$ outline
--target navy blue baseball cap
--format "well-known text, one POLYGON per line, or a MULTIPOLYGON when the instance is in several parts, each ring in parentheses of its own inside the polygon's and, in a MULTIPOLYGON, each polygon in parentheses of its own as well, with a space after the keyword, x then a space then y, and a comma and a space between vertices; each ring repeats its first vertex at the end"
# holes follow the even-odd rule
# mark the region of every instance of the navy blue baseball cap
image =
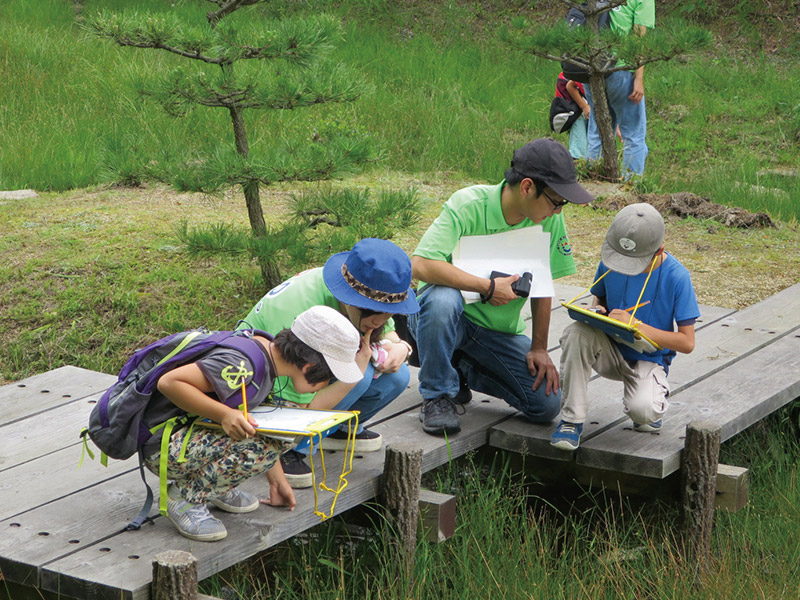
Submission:
POLYGON ((593 196, 582 187, 577 181, 573 158, 565 146, 554 139, 548 138, 541 138, 532 141, 515 151, 512 160, 510 169, 506 171, 506 179, 509 179, 510 171, 514 171, 524 176, 544 182, 564 199, 574 204, 586 204, 594 200, 593 196))

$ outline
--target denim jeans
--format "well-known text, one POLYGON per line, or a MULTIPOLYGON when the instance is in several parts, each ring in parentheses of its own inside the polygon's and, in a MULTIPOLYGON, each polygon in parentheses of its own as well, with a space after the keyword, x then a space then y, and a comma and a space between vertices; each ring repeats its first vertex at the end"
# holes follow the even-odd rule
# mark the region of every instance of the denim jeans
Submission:
MULTIPOLYGON (((633 92, 634 74, 628 71, 616 71, 606 78, 606 92, 612 119, 612 127, 615 133, 618 124, 623 142, 623 159, 622 170, 624 176, 632 174, 643 175, 648 149, 646 142, 646 120, 645 97, 637 105, 627 98, 633 92)), ((588 131, 588 159, 596 159, 602 155, 601 142, 595 118, 595 108, 590 86, 586 85, 586 98, 591 108, 588 131)))
POLYGON ((546 382, 542 382, 536 392, 532 388, 535 379, 528 370, 526 356, 532 342, 527 336, 502 333, 476 325, 463 316, 463 301, 459 290, 443 286, 427 285, 419 295, 420 312, 409 316, 409 329, 416 341, 421 365, 419 391, 424 399, 432 399, 444 393, 454 399, 459 389, 458 372, 451 362, 454 354, 458 350, 458 369, 466 378, 470 389, 503 399, 529 419, 538 423, 548 423, 560 412, 561 392, 545 394, 546 382))
POLYGON ((570 129, 569 142, 569 147, 570 155, 575 159, 586 159, 588 150, 588 121, 585 116, 581 115, 573 124, 570 129))

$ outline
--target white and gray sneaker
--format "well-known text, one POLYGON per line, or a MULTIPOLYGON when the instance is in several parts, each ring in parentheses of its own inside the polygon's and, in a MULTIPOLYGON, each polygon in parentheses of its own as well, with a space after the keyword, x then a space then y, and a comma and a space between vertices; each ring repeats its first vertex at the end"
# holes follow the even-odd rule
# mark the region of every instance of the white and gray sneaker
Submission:
POLYGON ((168 497, 167 506, 167 517, 184 537, 199 541, 216 541, 225 538, 227 534, 226 528, 222 522, 211 515, 206 504, 193 504, 181 499, 175 500, 168 497))
POLYGON ((259 499, 255 496, 246 492, 242 491, 237 488, 233 488, 221 496, 211 500, 212 504, 221 510, 232 513, 246 513, 254 511, 259 507, 259 499))

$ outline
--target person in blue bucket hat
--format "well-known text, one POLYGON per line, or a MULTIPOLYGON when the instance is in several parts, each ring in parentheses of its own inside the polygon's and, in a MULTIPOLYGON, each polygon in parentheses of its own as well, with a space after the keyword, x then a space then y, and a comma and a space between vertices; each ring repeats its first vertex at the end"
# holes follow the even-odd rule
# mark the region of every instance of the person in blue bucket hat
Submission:
MULTIPOLYGON (((354 385, 338 381, 315 394, 299 394, 289 381, 276 381, 273 394, 289 403, 317 408, 360 411, 360 426, 356 435, 355 450, 359 452, 377 451, 382 447, 382 435, 362 427, 366 421, 403 392, 409 384, 410 374, 407 363, 412 351, 411 345, 397 335, 392 314, 408 315, 420 311, 416 296, 411 287, 411 262, 406 253, 392 242, 374 238, 366 238, 356 243, 351 250, 332 255, 323 266, 299 273, 270 290, 252 309, 239 326, 260 329, 271 332, 290 326, 296 316, 312 306, 326 305, 338 310, 352 322, 362 335, 363 344, 356 361, 365 373, 363 379, 354 385), (371 359, 379 354, 380 362, 371 359)), ((291 450, 282 455, 281 463, 289 483, 295 488, 309 487, 312 483, 311 472, 303 452, 291 450)), ((339 430, 323 440, 323 449, 345 449, 347 430, 339 430)))

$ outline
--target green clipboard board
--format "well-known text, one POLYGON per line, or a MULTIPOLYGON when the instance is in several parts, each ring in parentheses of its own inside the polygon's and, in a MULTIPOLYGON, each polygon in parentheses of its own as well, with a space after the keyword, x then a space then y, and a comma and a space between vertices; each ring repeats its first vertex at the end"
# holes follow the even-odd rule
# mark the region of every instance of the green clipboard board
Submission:
POLYGON ((626 345, 641 353, 650 353, 660 351, 662 347, 632 326, 571 303, 561 302, 562 306, 566 308, 570 317, 574 320, 585 323, 604 332, 615 341, 626 345))

